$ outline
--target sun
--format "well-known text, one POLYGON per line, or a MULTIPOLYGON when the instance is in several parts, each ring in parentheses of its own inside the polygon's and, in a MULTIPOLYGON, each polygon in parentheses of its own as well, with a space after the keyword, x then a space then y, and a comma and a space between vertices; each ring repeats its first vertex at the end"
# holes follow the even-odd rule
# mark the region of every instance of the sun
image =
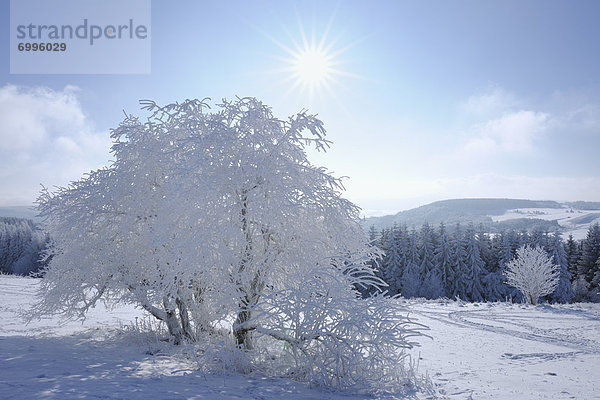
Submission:
POLYGON ((308 40, 303 33, 301 43, 295 42, 293 47, 283 47, 287 53, 287 57, 281 59, 286 66, 279 71, 286 73, 285 85, 288 87, 286 94, 294 92, 307 93, 311 102, 316 94, 320 96, 325 92, 334 94, 333 86, 336 85, 338 78, 345 73, 339 68, 341 64, 340 55, 343 50, 334 49, 333 45, 335 42, 327 43, 327 36, 323 35, 319 41, 308 40))
POLYGON ((265 36, 286 53, 282 55, 276 55, 272 57, 280 61, 279 66, 267 72, 274 72, 283 77, 281 81, 275 83, 284 89, 283 96, 295 95, 312 104, 316 97, 322 100, 326 97, 335 100, 340 103, 340 90, 348 89, 343 86, 343 78, 361 78, 357 75, 349 72, 344 68, 348 61, 344 59, 345 53, 357 43, 352 43, 341 46, 339 45, 346 42, 342 35, 332 37, 334 15, 332 15, 328 22, 322 25, 322 31, 314 26, 312 31, 308 35, 300 19, 297 20, 299 33, 293 36, 286 30, 288 41, 283 42, 269 35, 265 36))
POLYGON ((322 49, 312 46, 303 49, 295 53, 292 60, 292 71, 294 75, 294 79, 299 83, 312 91, 318 90, 322 86, 328 84, 335 72, 333 67, 334 61, 332 56, 322 49))

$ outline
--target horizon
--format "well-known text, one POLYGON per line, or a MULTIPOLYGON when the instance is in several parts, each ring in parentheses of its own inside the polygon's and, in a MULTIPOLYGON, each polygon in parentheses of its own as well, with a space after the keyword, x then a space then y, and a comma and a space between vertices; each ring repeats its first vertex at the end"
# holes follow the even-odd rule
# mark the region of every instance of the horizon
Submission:
MULTIPOLYGON (((33 203, 42 185, 51 188, 78 180, 86 173, 111 163, 109 130, 118 126, 125 112, 144 118, 147 114, 140 109, 139 99, 153 99, 162 105, 189 98, 212 97, 211 104, 238 96, 253 96, 272 107, 274 115, 282 119, 303 109, 320 116, 333 146, 326 154, 308 150, 310 162, 325 167, 336 176, 346 176, 344 196, 370 214, 395 213, 446 199, 469 198, 505 198, 600 201, 600 167, 596 153, 600 143, 600 55, 593 51, 600 29, 594 17, 600 13, 600 2, 584 1, 571 4, 558 1, 429 2, 425 3, 383 1, 367 4, 358 1, 336 2, 181 2, 170 4, 135 0, 150 7, 152 16, 148 31, 152 55, 149 73, 111 73, 15 74, 9 69, 10 30, 0 32, 0 48, 4 55, 0 78, 0 207, 33 203)), ((11 24, 10 2, 0 2, 5 27, 11 24)), ((121 56, 105 63, 117 65, 134 57, 121 56)))
MULTIPOLYGON (((567 204, 579 202, 592 203, 600 203, 598 200, 584 200, 580 199, 572 201, 559 200, 553 199, 533 199, 497 197, 479 198, 476 197, 472 198, 449 198, 436 200, 424 203, 420 203, 406 208, 398 209, 365 209, 359 206, 361 209, 361 218, 376 218, 395 215, 402 212, 407 211, 440 202, 458 200, 516 200, 539 201, 550 201, 562 204, 567 204)), ((30 205, 0 205, 0 209, 26 208, 33 211, 36 207, 34 203, 30 205)))

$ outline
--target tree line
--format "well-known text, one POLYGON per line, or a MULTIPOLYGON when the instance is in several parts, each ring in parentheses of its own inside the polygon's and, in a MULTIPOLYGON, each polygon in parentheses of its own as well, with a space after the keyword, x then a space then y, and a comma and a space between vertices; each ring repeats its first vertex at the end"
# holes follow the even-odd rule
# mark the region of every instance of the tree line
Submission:
POLYGON ((508 263, 515 258, 517 249, 523 246, 538 246, 544 249, 560 271, 560 281, 555 291, 544 299, 550 302, 563 303, 578 301, 600 301, 600 224, 591 225, 585 239, 577 241, 570 236, 565 242, 558 231, 552 233, 540 230, 526 231, 507 230, 496 234, 485 233, 483 226, 475 228, 473 224, 465 226, 458 224, 448 229, 442 222, 437 229, 426 223, 419 230, 402 225, 378 231, 372 226, 369 232, 370 240, 386 253, 377 260, 375 267, 380 278, 388 284, 388 292, 392 295, 400 294, 405 297, 448 298, 469 301, 521 301, 521 294, 514 288, 506 284, 504 272, 508 263))
POLYGON ((45 266, 46 262, 42 260, 42 254, 49 240, 48 235, 38 228, 32 220, 12 217, 0 217, 0 273, 22 275, 28 275, 39 271, 45 266))

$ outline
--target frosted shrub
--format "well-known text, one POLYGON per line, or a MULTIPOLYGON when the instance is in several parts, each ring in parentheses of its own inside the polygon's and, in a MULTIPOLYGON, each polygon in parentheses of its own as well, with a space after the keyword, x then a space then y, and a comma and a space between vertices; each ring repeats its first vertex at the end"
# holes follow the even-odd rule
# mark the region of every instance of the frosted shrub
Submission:
POLYGON ((528 304, 537 304, 539 298, 553 293, 559 283, 560 277, 559 265, 554 265, 546 252, 541 247, 534 247, 522 246, 517 250, 515 259, 508 263, 504 274, 507 279, 506 284, 514 287, 520 291, 528 304))
POLYGON ((362 389, 366 388, 389 389, 410 385, 408 378, 410 366, 403 361, 406 356, 404 350, 412 347, 411 337, 422 335, 419 331, 422 327, 401 316, 407 314, 398 301, 391 301, 387 296, 377 295, 364 299, 357 297, 356 292, 351 286, 343 269, 326 269, 314 267, 297 271, 289 277, 290 281, 279 290, 274 290, 263 297, 256 307, 256 317, 248 326, 255 330, 261 340, 274 339, 279 342, 281 365, 291 375, 318 385, 340 388, 362 389))
POLYGON ((251 97, 219 104, 216 112, 209 112, 205 101, 191 100, 162 107, 148 100, 142 103, 151 114, 145 123, 130 115, 112 132, 114 161, 110 167, 93 172, 55 193, 44 191, 39 198, 39 210, 54 241, 48 253, 51 260, 42 283, 37 315, 50 312, 82 317, 97 301, 134 303, 165 323, 173 343, 195 343, 201 359, 224 353, 239 366, 259 360, 264 353, 278 347, 271 360, 285 366, 289 374, 303 380, 336 387, 379 387, 403 380, 403 350, 412 345, 408 338, 419 328, 402 315, 395 301, 381 294, 361 301, 357 287, 377 292, 383 284, 370 267, 380 251, 370 245, 359 223, 359 208, 341 197, 342 183, 323 168, 314 166, 306 159, 305 148, 311 146, 323 151, 329 146, 321 120, 302 112, 284 121, 274 118, 269 108, 251 97))

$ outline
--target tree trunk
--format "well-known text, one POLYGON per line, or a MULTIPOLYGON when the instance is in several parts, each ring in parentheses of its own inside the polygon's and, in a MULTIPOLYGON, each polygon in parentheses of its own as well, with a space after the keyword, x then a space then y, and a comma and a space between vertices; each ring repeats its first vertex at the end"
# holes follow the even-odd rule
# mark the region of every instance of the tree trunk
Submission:
POLYGON ((237 313, 237 317, 235 322, 234 335, 236 339, 237 345, 241 348, 246 350, 250 350, 253 348, 252 343, 251 332, 248 328, 241 325, 250 320, 251 316, 251 310, 243 309, 237 313))
POLYGON ((179 316, 181 323, 182 330, 185 337, 189 339, 193 339, 193 335, 191 329, 191 325, 189 315, 186 304, 178 298, 176 302, 179 312, 179 316))
MULTIPOLYGON (((163 304, 164 310, 158 308, 147 302, 142 302, 142 307, 156 318, 166 323, 170 336, 174 338, 174 344, 181 344, 184 338, 185 337, 192 338, 189 316, 185 304, 178 299, 175 300, 180 313, 181 324, 175 309, 169 305, 170 303, 167 297, 163 297, 163 304)), ((133 286, 129 285, 128 289, 134 293, 135 289, 133 286)))
POLYGON ((169 332, 170 336, 174 337, 174 343, 177 345, 181 344, 183 340, 183 331, 179 323, 176 313, 173 311, 167 311, 167 318, 165 321, 167 325, 169 332))
MULTIPOLYGON (((234 336, 236 339, 237 344, 240 348, 248 350, 252 349, 251 333, 246 326, 242 325, 251 319, 251 312, 248 308, 250 303, 248 288, 244 288, 238 279, 238 284, 244 295, 240 300, 239 304, 239 308, 234 327, 234 336)), ((246 239, 244 254, 239 267, 238 274, 242 274, 250 262, 252 250, 252 238, 248 224, 247 217, 247 191, 243 189, 241 196, 241 208, 240 212, 242 228, 246 239)))
POLYGON ((178 345, 182 342, 184 337, 184 333, 175 309, 172 307, 170 307, 168 299, 165 297, 163 300, 163 304, 165 309, 166 317, 164 321, 167 325, 169 333, 174 339, 174 343, 178 345))

